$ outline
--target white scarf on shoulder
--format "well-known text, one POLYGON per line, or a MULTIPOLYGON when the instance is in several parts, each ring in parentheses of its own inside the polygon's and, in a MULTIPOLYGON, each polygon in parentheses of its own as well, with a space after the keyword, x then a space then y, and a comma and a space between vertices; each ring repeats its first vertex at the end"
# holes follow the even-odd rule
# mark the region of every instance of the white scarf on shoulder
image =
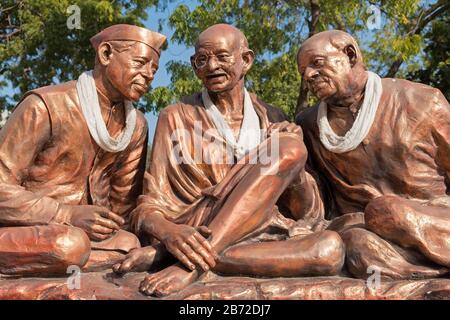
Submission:
POLYGON ((335 153, 344 153, 353 150, 362 142, 369 132, 375 118, 382 92, 381 78, 373 72, 367 71, 368 77, 365 89, 364 99, 351 129, 343 136, 339 136, 332 130, 327 117, 327 105, 325 102, 321 102, 319 106, 317 118, 317 124, 319 128, 320 138, 321 142, 326 149, 335 153))
POLYGON ((131 101, 124 101, 126 116, 126 127, 116 140, 110 136, 102 116, 100 107, 95 83, 92 70, 81 73, 79 77, 76 85, 78 97, 79 99, 82 111, 91 135, 97 144, 105 151, 114 153, 122 151, 129 145, 136 125, 136 110, 131 101))
POLYGON ((235 157, 239 160, 248 152, 252 149, 258 146, 261 142, 261 131, 259 118, 255 110, 249 94, 244 87, 244 116, 239 135, 238 141, 234 138, 233 132, 227 123, 222 114, 214 104, 211 99, 206 89, 203 89, 202 94, 202 100, 208 115, 214 124, 220 134, 233 149, 235 157))

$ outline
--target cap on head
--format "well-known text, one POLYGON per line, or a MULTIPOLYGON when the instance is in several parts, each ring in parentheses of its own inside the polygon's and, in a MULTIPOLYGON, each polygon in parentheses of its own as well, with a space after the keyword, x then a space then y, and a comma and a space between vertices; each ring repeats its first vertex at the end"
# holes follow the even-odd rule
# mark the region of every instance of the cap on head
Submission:
POLYGON ((152 31, 148 29, 133 25, 123 24, 118 24, 109 27, 103 30, 92 37, 90 41, 94 49, 97 50, 101 43, 109 41, 135 41, 143 43, 149 46, 156 51, 159 56, 161 47, 166 40, 165 36, 159 33, 152 31))

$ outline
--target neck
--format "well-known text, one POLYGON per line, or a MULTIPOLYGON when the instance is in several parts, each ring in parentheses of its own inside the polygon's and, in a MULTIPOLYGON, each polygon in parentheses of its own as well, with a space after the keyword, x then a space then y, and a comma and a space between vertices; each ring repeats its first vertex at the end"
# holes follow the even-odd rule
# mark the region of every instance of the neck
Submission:
POLYGON ((212 101, 217 107, 222 114, 227 114, 237 112, 243 113, 244 95, 244 83, 243 79, 238 82, 236 86, 231 89, 232 90, 217 93, 208 91, 212 101))
POLYGON ((103 72, 95 68, 93 74, 94 79, 97 91, 99 94, 99 100, 101 107, 109 109, 113 107, 116 103, 122 102, 123 99, 120 93, 113 87, 109 81, 105 76, 103 72))
POLYGON ((365 88, 367 81, 368 77, 366 72, 357 72, 351 80, 346 93, 338 98, 335 98, 331 101, 327 102, 328 107, 334 110, 339 113, 343 112, 347 113, 349 112, 355 115, 358 111, 362 103, 364 98, 365 88))

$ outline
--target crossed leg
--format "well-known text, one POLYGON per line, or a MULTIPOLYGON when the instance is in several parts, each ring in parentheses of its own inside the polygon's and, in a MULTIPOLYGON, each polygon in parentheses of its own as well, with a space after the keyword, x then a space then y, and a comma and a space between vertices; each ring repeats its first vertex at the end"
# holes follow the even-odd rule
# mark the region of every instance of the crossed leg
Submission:
POLYGON ((420 203, 416 201, 401 198, 397 196, 390 195, 380 197, 371 201, 365 209, 365 229, 356 228, 345 231, 341 236, 346 244, 346 264, 350 272, 355 276, 361 278, 366 278, 370 275, 367 271, 370 266, 378 268, 383 276, 390 279, 414 279, 435 277, 447 273, 450 266, 450 208, 420 203))
MULTIPOLYGON (((299 173, 304 166, 306 159, 306 150, 300 136, 286 133, 279 136, 279 160, 268 164, 259 163, 252 165, 230 193, 223 205, 218 210, 211 221, 207 225, 212 232, 210 244, 220 255, 218 263, 212 270, 232 274, 247 274, 267 276, 292 276, 310 274, 334 274, 338 272, 343 263, 344 248, 342 241, 334 231, 325 231, 296 240, 276 241, 243 245, 236 245, 243 238, 259 228, 271 218, 274 205, 287 186, 299 173)), ((189 271, 177 263, 166 268, 159 272, 147 276, 141 284, 140 289, 144 294, 163 296, 182 289, 199 278, 201 274, 199 270, 189 271)), ((156 250, 143 248, 141 252, 147 252, 147 262, 152 260, 152 253, 156 255, 156 250)), ((259 148, 271 148, 270 138, 264 142, 259 148)), ((136 253, 132 259, 138 262, 140 253, 136 253)), ((117 270, 124 270, 121 266, 117 266, 117 270)), ((122 265, 128 264, 127 259, 122 265)))

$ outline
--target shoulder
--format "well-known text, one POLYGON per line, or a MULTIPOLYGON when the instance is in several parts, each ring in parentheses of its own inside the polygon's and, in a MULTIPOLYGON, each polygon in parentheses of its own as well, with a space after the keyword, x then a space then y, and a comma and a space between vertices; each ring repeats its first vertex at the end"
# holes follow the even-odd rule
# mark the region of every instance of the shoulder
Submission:
POLYGON ((289 120, 286 114, 279 108, 273 106, 267 103, 262 100, 255 94, 251 93, 252 100, 257 102, 260 105, 266 110, 269 121, 270 122, 275 123, 273 122, 278 122, 289 121, 289 120))
POLYGON ((188 114, 193 112, 200 107, 202 107, 201 93, 195 93, 195 94, 188 96, 183 97, 177 102, 167 106, 159 112, 158 121, 166 121, 171 118, 178 117, 188 114))
POLYGON ((448 110, 448 103, 440 90, 425 84, 402 79, 382 78, 383 92, 385 92, 399 101, 409 113, 419 113, 417 114, 432 113, 440 109, 448 110))
POLYGON ((60 84, 41 87, 30 91, 31 92, 36 94, 44 98, 51 98, 56 97, 61 98, 62 95, 76 96, 76 81, 68 81, 70 82, 65 82, 60 84))
POLYGON ((24 95, 20 101, 13 110, 11 116, 8 118, 12 121, 20 117, 26 117, 30 120, 38 120, 44 116, 48 117, 48 110, 46 104, 40 95, 37 94, 32 91, 29 91, 24 95))

